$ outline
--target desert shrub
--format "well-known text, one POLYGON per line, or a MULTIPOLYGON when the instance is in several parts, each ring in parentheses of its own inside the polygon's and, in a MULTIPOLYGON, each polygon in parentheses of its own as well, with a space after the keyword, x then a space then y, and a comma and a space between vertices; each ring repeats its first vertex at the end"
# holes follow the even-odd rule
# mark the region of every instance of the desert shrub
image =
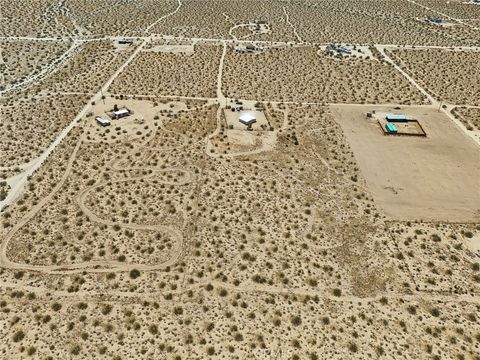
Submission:
POLYGON ((132 269, 129 274, 131 279, 135 279, 139 277, 140 275, 140 271, 136 269, 132 269))

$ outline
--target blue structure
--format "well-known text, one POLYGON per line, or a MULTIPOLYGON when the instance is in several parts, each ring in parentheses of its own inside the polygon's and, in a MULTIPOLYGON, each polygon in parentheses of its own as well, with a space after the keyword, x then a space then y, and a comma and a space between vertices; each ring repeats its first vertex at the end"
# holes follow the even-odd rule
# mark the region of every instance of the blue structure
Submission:
POLYGON ((397 133, 397 129, 394 124, 390 123, 387 123, 385 126, 386 129, 388 133, 397 133))
POLYGON ((404 122, 408 121, 408 119, 406 115, 386 114, 386 120, 390 122, 404 122))

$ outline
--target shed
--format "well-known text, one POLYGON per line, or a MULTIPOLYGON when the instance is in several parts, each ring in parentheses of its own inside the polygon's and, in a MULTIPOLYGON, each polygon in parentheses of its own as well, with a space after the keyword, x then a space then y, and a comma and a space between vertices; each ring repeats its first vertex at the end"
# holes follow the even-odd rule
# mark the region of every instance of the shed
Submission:
POLYGON ((122 118, 130 115, 130 111, 128 109, 124 108, 111 112, 113 113, 113 117, 116 119, 122 118))
POLYGON ((111 122, 109 120, 105 119, 102 118, 97 116, 95 119, 98 125, 99 123, 99 125, 104 127, 106 126, 110 126, 111 124, 111 122))
POLYGON ((120 44, 133 44, 133 40, 131 39, 119 39, 118 42, 120 44))
POLYGON ((239 114, 239 121, 244 124, 244 125, 249 126, 256 122, 256 116, 254 111, 241 111, 239 114))
POLYGON ((387 123, 385 126, 386 129, 388 133, 397 133, 397 129, 394 124, 390 123, 387 123))
POLYGON ((390 122, 404 122, 408 121, 408 117, 405 115, 390 114, 386 115, 386 120, 390 122))

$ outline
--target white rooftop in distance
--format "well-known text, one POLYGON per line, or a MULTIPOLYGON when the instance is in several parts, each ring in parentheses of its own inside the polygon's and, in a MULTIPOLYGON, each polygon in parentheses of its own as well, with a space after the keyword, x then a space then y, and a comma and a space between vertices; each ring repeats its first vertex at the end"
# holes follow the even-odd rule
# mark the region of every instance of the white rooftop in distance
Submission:
POLYGON ((113 111, 114 114, 117 115, 129 114, 130 113, 128 109, 122 108, 124 109, 120 109, 116 111, 113 111))
POLYGON ((239 121, 244 124, 246 125, 250 125, 256 122, 256 115, 254 111, 250 111, 246 110, 248 111, 241 111, 239 114, 239 121))

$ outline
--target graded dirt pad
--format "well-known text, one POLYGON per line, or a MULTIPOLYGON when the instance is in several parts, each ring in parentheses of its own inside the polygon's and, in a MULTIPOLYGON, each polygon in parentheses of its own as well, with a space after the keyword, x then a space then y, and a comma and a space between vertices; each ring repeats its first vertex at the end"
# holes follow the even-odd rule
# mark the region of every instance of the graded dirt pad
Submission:
MULTIPOLYGON (((478 180, 480 176, 480 149, 468 138, 444 115, 433 109, 408 107, 400 111, 419 121, 427 134, 426 138, 402 136, 384 136, 375 120, 367 119, 365 115, 371 108, 351 106, 332 107, 333 114, 342 127, 353 151, 370 190, 373 194, 377 204, 393 219, 412 220, 417 219, 455 221, 480 221, 480 192, 478 192, 478 180)), ((394 109, 375 107, 378 112, 393 112, 394 109)))
POLYGON ((221 47, 214 45, 196 45, 193 53, 185 53, 179 52, 175 53, 148 51, 142 51, 137 56, 113 83, 109 90, 113 93, 120 94, 163 95, 201 97, 215 97, 217 75, 221 52, 221 47))
POLYGON ((422 104, 424 99, 422 94, 388 64, 382 63, 375 59, 362 60, 353 58, 335 59, 326 55, 314 47, 306 47, 290 48, 270 48, 258 54, 237 54, 231 46, 227 50, 222 87, 228 97, 272 101, 291 101, 335 103, 385 103, 422 104))
POLYGON ((452 104, 463 105, 480 105, 480 51, 454 51, 446 49, 430 49, 426 50, 416 49, 412 50, 396 49, 389 53, 393 56, 392 57, 402 68, 406 70, 435 98, 439 101, 448 102, 452 104))

